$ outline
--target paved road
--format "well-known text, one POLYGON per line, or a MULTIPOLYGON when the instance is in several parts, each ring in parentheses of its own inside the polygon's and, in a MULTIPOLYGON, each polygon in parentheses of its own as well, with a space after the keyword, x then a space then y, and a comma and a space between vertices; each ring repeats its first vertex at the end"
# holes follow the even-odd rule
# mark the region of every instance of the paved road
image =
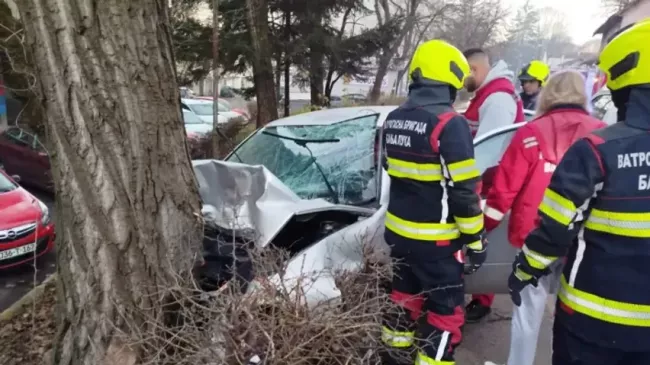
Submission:
MULTIPOLYGON (((17 268, 0 271, 0 311, 2 311, 19 299, 36 285, 43 281, 47 277, 55 272, 55 252, 53 251, 39 258, 35 271, 33 265, 25 265, 17 268), (36 273, 36 281, 33 279, 36 273)), ((53 214, 53 201, 52 196, 36 191, 31 192, 45 203, 53 214)))
MULTIPOLYGON (((492 314, 483 322, 476 324, 469 324, 465 326, 464 340, 457 353, 457 365, 482 365, 488 360, 500 364, 505 364, 509 348, 511 315, 512 307, 509 296, 499 295, 495 300, 492 314)), ((549 365, 551 361, 551 342, 552 314, 554 310, 554 298, 547 303, 545 316, 543 321, 534 365, 549 365)))

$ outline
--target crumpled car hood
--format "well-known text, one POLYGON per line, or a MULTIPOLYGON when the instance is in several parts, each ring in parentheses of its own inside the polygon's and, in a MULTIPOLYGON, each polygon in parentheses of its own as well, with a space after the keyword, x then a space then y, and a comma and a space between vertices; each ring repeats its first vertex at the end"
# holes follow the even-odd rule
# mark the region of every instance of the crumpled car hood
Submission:
POLYGON ((241 231, 255 232, 255 239, 257 246, 262 247, 266 246, 293 216, 299 214, 307 214, 327 210, 338 210, 368 214, 375 213, 373 209, 333 204, 323 199, 303 200, 292 191, 264 166, 254 166, 232 162, 228 162, 216 160, 194 160, 193 165, 199 185, 199 192, 204 206, 203 213, 206 219, 210 220, 220 227, 241 231))

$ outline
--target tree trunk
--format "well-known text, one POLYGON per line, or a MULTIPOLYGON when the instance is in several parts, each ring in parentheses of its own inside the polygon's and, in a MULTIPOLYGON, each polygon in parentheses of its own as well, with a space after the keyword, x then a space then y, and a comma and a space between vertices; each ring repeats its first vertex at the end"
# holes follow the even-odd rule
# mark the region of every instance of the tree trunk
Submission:
POLYGON ((273 76, 272 53, 269 45, 268 8, 267 0, 246 0, 247 19, 251 36, 251 42, 253 50, 253 67, 254 79, 257 101, 257 127, 261 127, 269 122, 278 118, 277 101, 273 76))
POLYGON ((285 25, 284 23, 285 29, 285 37, 284 41, 285 41, 284 64, 284 116, 287 117, 290 115, 290 69, 292 61, 291 56, 292 49, 291 42, 291 12, 285 9, 285 25))
POLYGON ((381 89, 384 77, 386 76, 391 61, 394 53, 390 53, 388 50, 384 50, 379 58, 379 62, 377 71, 369 97, 369 101, 374 104, 378 101, 381 95, 381 89))
POLYGON ((212 77, 213 113, 213 129, 211 135, 211 157, 215 159, 219 158, 221 136, 220 135, 218 99, 219 101, 219 20, 219 0, 212 0, 213 16, 212 49, 212 77))
POLYGON ((324 92, 323 88, 324 84, 324 68, 323 64, 324 58, 324 54, 320 48, 322 46, 312 44, 310 47, 310 76, 309 74, 310 82, 310 97, 312 105, 322 106, 326 104, 324 98, 324 92))
POLYGON ((147 332, 153 325, 144 318, 158 318, 161 312, 159 296, 161 289, 173 286, 177 279, 176 275, 190 272, 201 242, 200 205, 196 182, 190 162, 181 115, 167 14, 167 0, 95 1, 22 0, 17 2, 27 37, 27 46, 33 57, 40 96, 47 118, 46 132, 50 142, 53 174, 56 186, 57 256, 59 308, 59 330, 54 346, 54 363, 58 365, 108 365, 117 352, 126 352, 133 356, 138 354, 138 348, 120 348, 120 334, 137 325, 147 332))

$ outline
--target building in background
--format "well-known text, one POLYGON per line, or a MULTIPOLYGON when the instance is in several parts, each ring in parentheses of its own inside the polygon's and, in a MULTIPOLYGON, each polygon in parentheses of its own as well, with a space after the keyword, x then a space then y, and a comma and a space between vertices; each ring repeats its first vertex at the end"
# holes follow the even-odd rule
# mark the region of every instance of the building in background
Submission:
POLYGON ((616 31, 630 24, 632 24, 646 18, 650 17, 650 0, 633 0, 630 4, 611 16, 599 27, 595 30, 594 35, 601 35, 602 37, 600 49, 602 49, 616 31))

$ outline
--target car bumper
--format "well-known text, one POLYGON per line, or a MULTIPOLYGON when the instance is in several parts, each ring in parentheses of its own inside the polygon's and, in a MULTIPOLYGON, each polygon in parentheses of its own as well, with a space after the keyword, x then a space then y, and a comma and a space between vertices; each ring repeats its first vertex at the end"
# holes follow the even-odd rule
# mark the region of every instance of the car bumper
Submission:
POLYGON ((31 262, 36 258, 41 256, 49 252, 54 248, 55 236, 55 231, 53 222, 45 226, 39 225, 37 231, 27 236, 15 241, 9 242, 0 242, 0 269, 5 269, 22 265, 31 262), (31 244, 35 244, 35 249, 31 249, 24 253, 20 253, 21 250, 25 250, 31 244), (2 257, 7 255, 11 253, 12 257, 2 257))

